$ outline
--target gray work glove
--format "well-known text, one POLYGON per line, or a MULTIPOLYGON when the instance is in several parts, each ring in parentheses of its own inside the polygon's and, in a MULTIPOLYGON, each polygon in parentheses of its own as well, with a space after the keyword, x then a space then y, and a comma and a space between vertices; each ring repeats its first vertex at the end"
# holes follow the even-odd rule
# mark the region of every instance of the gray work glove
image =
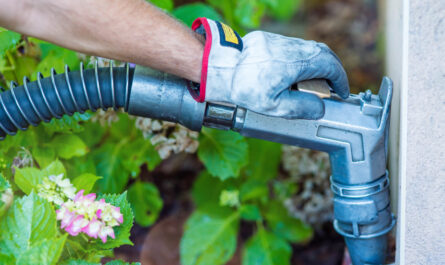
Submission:
POLYGON ((340 97, 345 98, 349 97, 349 87, 346 74, 339 59, 325 44, 259 31, 251 32, 241 39, 238 34, 225 24, 205 18, 198 18, 193 22, 192 29, 206 38, 203 59, 201 82, 199 92, 191 89, 192 96, 199 102, 208 101, 224 102, 231 103, 261 114, 286 118, 318 119, 324 115, 324 105, 321 99, 315 95, 288 89, 291 85, 300 81, 312 79, 326 79, 332 88, 340 97))

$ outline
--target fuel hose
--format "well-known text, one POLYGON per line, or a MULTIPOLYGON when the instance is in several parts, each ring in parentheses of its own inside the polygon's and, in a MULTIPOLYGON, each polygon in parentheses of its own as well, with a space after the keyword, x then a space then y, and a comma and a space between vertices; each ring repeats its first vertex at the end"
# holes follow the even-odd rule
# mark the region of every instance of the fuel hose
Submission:
POLYGON ((32 82, 25 76, 23 80, 23 85, 19 86, 15 83, 11 82, 10 89, 0 93, 0 140, 5 138, 8 135, 15 135, 19 129, 25 131, 30 125, 37 126, 41 121, 48 122, 53 118, 61 118, 64 114, 72 115, 76 112, 82 113, 88 110, 95 111, 99 109, 105 109, 112 108, 116 110, 122 107, 127 112, 129 98, 134 71, 128 64, 124 67, 114 67, 112 63, 109 67, 99 68, 96 62, 94 69, 84 69, 84 65, 80 63, 80 70, 71 72, 68 66, 65 66, 65 72, 62 74, 57 74, 55 70, 51 68, 51 73, 49 77, 44 78, 41 73, 37 73, 37 80, 32 82))

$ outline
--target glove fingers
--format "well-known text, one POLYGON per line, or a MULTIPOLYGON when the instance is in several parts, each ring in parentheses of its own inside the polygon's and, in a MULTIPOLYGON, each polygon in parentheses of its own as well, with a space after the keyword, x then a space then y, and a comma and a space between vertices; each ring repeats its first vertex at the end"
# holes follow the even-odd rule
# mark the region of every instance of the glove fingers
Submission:
POLYGON ((313 120, 323 118, 325 111, 324 102, 317 96, 313 94, 299 91, 284 90, 280 94, 277 99, 279 102, 278 106, 276 106, 275 115, 273 116, 281 116, 288 119, 304 119, 313 120))
POLYGON ((340 97, 345 98, 349 97, 349 84, 347 76, 345 71, 340 61, 333 51, 323 44, 319 44, 321 49, 320 53, 316 56, 310 59, 309 63, 303 66, 300 73, 295 81, 298 82, 304 80, 313 79, 317 78, 326 79, 331 87, 340 97))

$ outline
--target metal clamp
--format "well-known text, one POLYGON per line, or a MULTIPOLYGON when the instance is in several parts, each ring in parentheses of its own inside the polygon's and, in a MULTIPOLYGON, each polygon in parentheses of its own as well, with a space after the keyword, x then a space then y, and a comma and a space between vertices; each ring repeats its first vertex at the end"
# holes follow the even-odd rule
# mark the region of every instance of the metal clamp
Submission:
POLYGON ((236 106, 223 103, 208 103, 206 107, 203 124, 205 126, 218 129, 226 130, 230 130, 233 126, 233 122, 236 111, 236 106))
POLYGON ((333 223, 334 229, 341 235, 345 237, 357 239, 368 239, 378 237, 383 235, 391 231, 396 223, 396 219, 394 215, 392 213, 391 215, 391 222, 389 226, 382 230, 374 233, 368 234, 361 234, 357 223, 353 224, 355 227, 353 225, 353 233, 350 233, 342 229, 339 225, 338 220, 334 220, 333 223))
POLYGON ((362 185, 343 185, 335 182, 332 177, 332 175, 330 179, 331 183, 331 189, 335 195, 342 197, 351 198, 358 198, 367 197, 378 193, 389 188, 389 183, 388 170, 385 175, 379 179, 371 183, 362 185))

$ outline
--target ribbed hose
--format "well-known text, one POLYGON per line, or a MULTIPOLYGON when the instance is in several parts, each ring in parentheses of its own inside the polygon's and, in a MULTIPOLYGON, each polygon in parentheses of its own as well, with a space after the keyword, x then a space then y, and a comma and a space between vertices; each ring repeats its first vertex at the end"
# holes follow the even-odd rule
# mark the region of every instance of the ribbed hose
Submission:
POLYGON ((85 70, 83 64, 80 65, 80 71, 70 72, 68 66, 65 66, 65 74, 56 74, 55 70, 51 69, 51 76, 44 79, 41 73, 37 73, 37 81, 31 83, 26 76, 21 87, 12 82, 9 90, 0 93, 0 140, 5 138, 7 134, 11 135, 15 135, 18 130, 26 130, 29 125, 37 126, 41 121, 49 122, 53 117, 60 118, 65 114, 72 115, 76 112, 84 113, 87 110, 95 111, 100 108, 105 110, 112 107, 116 110, 123 107, 127 112, 128 106, 128 102, 134 70, 127 65, 124 67, 114 67, 111 63, 109 68, 98 68, 97 61, 94 68, 85 70))

